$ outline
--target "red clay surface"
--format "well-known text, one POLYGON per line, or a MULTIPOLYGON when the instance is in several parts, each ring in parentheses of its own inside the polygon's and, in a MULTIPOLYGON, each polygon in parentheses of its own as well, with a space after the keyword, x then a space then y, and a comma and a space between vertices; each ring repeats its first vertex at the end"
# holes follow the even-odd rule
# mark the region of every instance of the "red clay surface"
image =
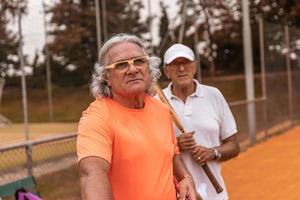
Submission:
POLYGON ((290 130, 283 134, 272 137, 265 141, 250 148, 243 152, 235 159, 223 163, 222 173, 223 175, 229 192, 230 200, 300 200, 300 125, 290 130))

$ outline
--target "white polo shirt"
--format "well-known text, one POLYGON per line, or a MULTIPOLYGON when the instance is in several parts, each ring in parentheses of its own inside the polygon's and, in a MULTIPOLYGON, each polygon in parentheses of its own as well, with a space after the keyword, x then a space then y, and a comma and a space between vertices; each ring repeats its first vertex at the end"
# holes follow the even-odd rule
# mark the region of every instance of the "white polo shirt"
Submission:
MULTIPOLYGON (((196 88, 195 92, 188 97, 185 103, 180 99, 172 94, 171 89, 171 82, 163 91, 165 95, 183 124, 186 132, 195 131, 194 137, 197 144, 210 148, 213 147, 220 146, 221 141, 231 136, 237 132, 236 123, 227 103, 221 92, 216 88, 200 84, 195 79, 196 88)), ((221 173, 221 166, 219 161, 212 161, 207 163, 218 181, 224 190, 222 193, 217 194, 201 166, 194 161, 189 153, 185 152, 182 152, 183 159, 188 169, 191 173, 194 179, 196 188, 203 200, 223 200, 228 199, 228 196, 221 173)), ((176 136, 177 136, 181 133, 174 124, 176 136)))

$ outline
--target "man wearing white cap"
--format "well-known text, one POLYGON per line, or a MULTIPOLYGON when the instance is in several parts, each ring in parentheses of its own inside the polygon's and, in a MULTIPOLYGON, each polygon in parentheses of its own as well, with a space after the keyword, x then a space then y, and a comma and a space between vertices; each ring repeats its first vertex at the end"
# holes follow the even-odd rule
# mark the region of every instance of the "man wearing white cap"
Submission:
POLYGON ((195 182, 196 188, 201 197, 205 200, 227 200, 228 196, 223 179, 221 175, 221 169, 220 162, 230 159, 238 155, 240 151, 236 136, 237 130, 234 118, 225 99, 219 90, 216 88, 200 84, 194 77, 196 72, 196 65, 194 53, 189 47, 181 44, 174 44, 164 53, 164 71, 166 75, 171 81, 167 88, 163 90, 165 95, 179 117, 184 126, 186 133, 182 134, 175 128, 179 147, 186 165, 188 169, 191 173, 195 182), (201 167, 206 162, 212 172, 224 191, 218 194, 201 167))

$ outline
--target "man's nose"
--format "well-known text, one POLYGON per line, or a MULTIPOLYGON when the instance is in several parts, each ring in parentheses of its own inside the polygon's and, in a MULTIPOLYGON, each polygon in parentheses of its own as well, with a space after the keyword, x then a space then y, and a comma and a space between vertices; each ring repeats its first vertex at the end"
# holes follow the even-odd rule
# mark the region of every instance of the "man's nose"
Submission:
POLYGON ((183 63, 179 63, 179 69, 180 71, 185 70, 185 67, 183 63))
POLYGON ((137 71, 137 66, 132 62, 128 62, 128 70, 126 70, 132 72, 137 71))

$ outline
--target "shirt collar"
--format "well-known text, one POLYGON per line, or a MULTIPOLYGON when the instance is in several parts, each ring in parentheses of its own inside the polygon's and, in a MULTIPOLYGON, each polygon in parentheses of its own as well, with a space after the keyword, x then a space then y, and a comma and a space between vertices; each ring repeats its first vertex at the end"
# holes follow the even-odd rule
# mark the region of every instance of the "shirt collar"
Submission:
POLYGON ((195 84, 196 82, 196 88, 195 92, 190 96, 193 96, 204 97, 204 92, 203 85, 198 82, 198 81, 194 79, 195 80, 193 80, 195 84))
MULTIPOLYGON (((194 96, 203 97, 204 95, 203 85, 200 84, 197 80, 193 79, 193 80, 196 85, 196 89, 194 93, 189 96, 194 96)), ((172 98, 176 98, 176 96, 172 94, 171 88, 172 84, 172 82, 170 82, 165 90, 165 96, 166 96, 168 100, 172 98)))

